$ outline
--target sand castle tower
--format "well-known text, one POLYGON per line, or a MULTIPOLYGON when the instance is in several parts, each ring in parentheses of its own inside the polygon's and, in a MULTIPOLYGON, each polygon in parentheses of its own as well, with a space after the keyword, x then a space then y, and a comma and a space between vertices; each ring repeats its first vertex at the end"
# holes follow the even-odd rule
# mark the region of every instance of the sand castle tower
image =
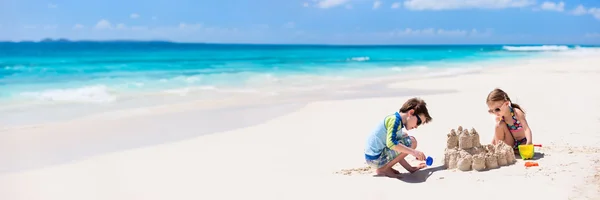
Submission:
POLYGON ((461 171, 467 171, 474 170, 479 171, 495 169, 501 166, 505 166, 513 164, 516 162, 516 158, 512 148, 503 142, 500 142, 496 145, 481 145, 478 132, 473 127, 470 131, 459 126, 457 130, 453 129, 447 135, 447 145, 445 151, 444 166, 448 169, 458 169, 461 171))

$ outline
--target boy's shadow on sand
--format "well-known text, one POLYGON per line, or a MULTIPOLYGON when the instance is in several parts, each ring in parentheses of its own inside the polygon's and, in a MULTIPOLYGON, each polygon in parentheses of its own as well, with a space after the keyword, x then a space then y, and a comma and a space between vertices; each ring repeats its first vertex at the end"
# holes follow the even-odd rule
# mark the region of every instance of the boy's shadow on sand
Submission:
MULTIPOLYGON (((401 173, 400 176, 402 177, 397 179, 408 183, 422 183, 426 181, 434 172, 442 170, 446 170, 446 168, 442 165, 436 167, 423 169, 413 173, 401 173)), ((538 160, 542 158, 544 158, 545 154, 541 152, 535 152, 533 158, 525 160, 524 161, 534 160, 538 160)), ((521 157, 517 155, 517 159, 521 159, 521 157)))
POLYGON ((401 177, 396 179, 409 183, 422 183, 426 181, 434 172, 447 169, 442 165, 436 167, 423 169, 413 173, 401 173, 400 175, 401 177))
MULTIPOLYGON (((446 168, 442 165, 436 167, 423 169, 413 173, 402 173, 400 174, 400 178, 396 178, 396 179, 409 183, 422 183, 426 181, 434 172, 442 170, 446 170, 446 168)), ((545 154, 542 152, 535 152, 533 158, 524 160, 517 154, 515 154, 516 158, 516 159, 526 161, 534 160, 538 160, 544 158, 545 154)), ((374 175, 376 176, 374 177, 380 177, 378 176, 374 175)))

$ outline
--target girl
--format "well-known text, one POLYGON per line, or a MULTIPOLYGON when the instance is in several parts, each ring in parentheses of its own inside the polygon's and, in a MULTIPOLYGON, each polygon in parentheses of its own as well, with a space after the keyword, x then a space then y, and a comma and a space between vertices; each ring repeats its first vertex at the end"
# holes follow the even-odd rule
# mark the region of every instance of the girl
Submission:
POLYGON ((488 94, 486 102, 489 108, 488 113, 496 115, 496 122, 495 135, 492 144, 495 144, 499 141, 503 141, 507 144, 513 147, 514 150, 518 152, 518 146, 524 144, 532 144, 532 134, 525 117, 525 114, 522 109, 518 104, 512 103, 508 95, 503 90, 496 88, 488 94))

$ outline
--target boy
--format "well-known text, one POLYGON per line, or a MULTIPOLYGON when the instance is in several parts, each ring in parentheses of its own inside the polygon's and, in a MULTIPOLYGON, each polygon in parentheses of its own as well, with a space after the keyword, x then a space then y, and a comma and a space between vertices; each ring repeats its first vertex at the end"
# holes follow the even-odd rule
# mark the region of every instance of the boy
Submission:
POLYGON ((415 138, 402 133, 401 129, 411 130, 416 128, 423 124, 431 122, 432 119, 428 112, 425 102, 421 99, 416 97, 408 100, 403 104, 399 111, 391 115, 386 116, 382 122, 378 125, 377 129, 372 132, 368 138, 365 150, 365 157, 368 165, 377 169, 376 172, 378 176, 398 177, 399 172, 391 167, 396 163, 400 163, 405 169, 412 173, 427 166, 423 163, 416 167, 410 166, 404 158, 409 154, 415 156, 417 160, 424 160, 425 156, 422 152, 415 150, 417 146, 417 142, 415 138))

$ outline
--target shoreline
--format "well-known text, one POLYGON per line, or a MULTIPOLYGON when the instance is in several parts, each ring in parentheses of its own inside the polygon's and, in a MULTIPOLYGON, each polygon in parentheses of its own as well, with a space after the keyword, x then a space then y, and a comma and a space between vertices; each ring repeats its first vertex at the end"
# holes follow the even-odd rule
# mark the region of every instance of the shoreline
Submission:
MULTIPOLYGON (((275 89, 271 92, 259 91, 247 93, 232 93, 228 96, 217 91, 199 90, 191 94, 180 95, 162 93, 140 94, 135 97, 124 96, 120 102, 102 103, 78 103, 58 102, 57 104, 49 102, 40 102, 40 106, 25 108, 4 108, 2 112, 7 114, 5 117, 0 117, 0 121, 4 121, 0 127, 0 133, 9 130, 50 125, 76 121, 83 119, 103 119, 103 116, 109 116, 108 119, 127 116, 118 116, 119 113, 145 113, 176 108, 186 107, 198 110, 224 109, 228 107, 251 106, 266 104, 295 103, 305 103, 315 101, 350 98, 360 98, 376 96, 394 96, 394 94, 385 94, 386 88, 373 88, 379 85, 387 85, 398 80, 409 81, 417 79, 428 79, 449 76, 459 76, 472 73, 478 73, 495 68, 504 68, 511 63, 528 62, 549 57, 542 54, 511 58, 497 58, 475 61, 466 61, 446 63, 442 61, 432 62, 428 65, 439 63, 444 67, 433 67, 425 69, 407 68, 401 68, 401 70, 409 70, 404 73, 400 72, 390 75, 369 76, 365 78, 348 78, 341 80, 329 81, 301 86, 314 88, 292 91, 288 91, 284 88, 275 89), (224 99, 204 99, 202 91, 206 93, 215 92, 223 95, 224 99), (243 102, 238 99, 251 100, 248 102, 243 102), (56 115, 63 112, 68 114, 56 115), (370 92, 376 94, 365 94, 370 92), (165 101, 160 99, 171 99, 165 101), (44 110, 42 112, 33 110, 44 110), (303 100, 296 100, 303 97, 303 100)), ((238 88, 243 91, 248 88, 238 88)), ((174 112, 172 111, 160 111, 164 112, 174 112)))

